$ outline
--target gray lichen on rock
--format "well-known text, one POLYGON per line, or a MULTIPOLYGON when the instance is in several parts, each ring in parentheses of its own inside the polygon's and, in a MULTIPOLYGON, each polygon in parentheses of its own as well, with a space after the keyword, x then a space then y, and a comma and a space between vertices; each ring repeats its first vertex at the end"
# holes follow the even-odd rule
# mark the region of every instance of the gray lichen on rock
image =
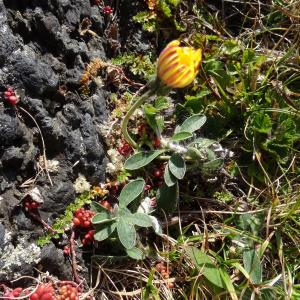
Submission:
POLYGON ((21 271, 23 273, 27 266, 31 267, 36 264, 40 261, 40 256, 41 250, 36 244, 32 243, 28 244, 25 238, 20 238, 16 247, 11 243, 12 238, 10 233, 6 231, 4 242, 5 240, 5 245, 3 250, 0 254, 0 278, 10 277, 10 279, 12 275, 15 278, 21 276, 21 271))

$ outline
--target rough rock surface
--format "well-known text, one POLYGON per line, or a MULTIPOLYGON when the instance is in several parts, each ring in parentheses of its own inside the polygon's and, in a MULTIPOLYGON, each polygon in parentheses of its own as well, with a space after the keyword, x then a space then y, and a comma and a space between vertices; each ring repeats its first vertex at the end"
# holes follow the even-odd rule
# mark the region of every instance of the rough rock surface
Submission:
POLYGON ((117 30, 115 35, 110 36, 108 28, 113 23, 111 18, 102 14, 101 9, 87 0, 0 0, 0 182, 0 282, 8 282, 20 275, 35 275, 34 268, 52 273, 62 279, 67 280, 72 278, 70 266, 64 257, 61 244, 50 243, 42 248, 36 246, 35 241, 44 231, 40 224, 30 218, 27 212, 22 208, 21 199, 30 189, 37 187, 44 201, 39 212, 44 221, 50 224, 76 197, 74 183, 79 174, 83 175, 92 186, 104 180, 107 161, 99 132, 99 128, 107 119, 106 102, 109 92, 105 87, 94 86, 90 96, 81 96, 79 80, 86 66, 94 58, 105 60, 122 51, 137 51, 144 54, 150 49, 140 26, 129 21, 137 11, 140 1, 119 0, 116 12, 120 15, 114 20, 117 30), (35 119, 43 135, 48 162, 55 162, 55 169, 50 169, 52 186, 45 171, 41 171, 43 152, 42 140, 37 126, 28 113, 35 119), (21 97, 17 108, 6 103, 1 95, 8 87, 12 87, 21 97), (97 34, 80 34, 81 22, 86 18, 91 21, 90 30, 97 34))
POLYGON ((106 59, 104 33, 105 25, 104 18, 97 7, 91 7, 90 2, 86 0, 50 0, 26 1, 0 0, 0 92, 4 92, 8 86, 23 93, 19 106, 25 109, 34 117, 40 128, 45 142, 47 159, 58 161, 57 171, 49 173, 54 186, 51 186, 45 172, 41 172, 33 184, 25 186, 24 181, 37 176, 39 160, 43 153, 41 138, 36 125, 30 117, 21 110, 13 107, 1 100, 0 105, 0 260, 0 281, 9 281, 21 275, 34 275, 33 266, 64 279, 71 279, 71 270, 64 257, 61 249, 57 249, 54 244, 50 244, 41 249, 33 243, 43 231, 40 225, 30 219, 19 203, 23 195, 34 186, 38 187, 44 199, 40 212, 44 220, 50 222, 59 214, 63 213, 65 208, 76 196, 73 184, 79 172, 85 176, 91 184, 97 184, 104 180, 106 159, 98 128, 105 120, 107 114, 105 104, 108 92, 96 86, 93 96, 82 99, 78 91, 80 77, 84 70, 85 64, 96 58, 106 59), (89 36, 81 36, 78 29, 84 17, 90 17, 94 23, 94 31, 99 35, 94 38, 89 36), (63 87, 64 93, 58 92, 63 87))

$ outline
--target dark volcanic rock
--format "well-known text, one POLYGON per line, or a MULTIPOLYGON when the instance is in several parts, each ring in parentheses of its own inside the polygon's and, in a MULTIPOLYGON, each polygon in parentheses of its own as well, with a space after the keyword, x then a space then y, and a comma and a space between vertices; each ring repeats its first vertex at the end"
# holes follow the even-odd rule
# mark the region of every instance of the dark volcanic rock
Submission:
POLYGON ((56 90, 58 86, 58 81, 59 77, 54 72, 50 66, 41 60, 41 57, 38 56, 35 51, 28 46, 24 46, 24 50, 19 50, 13 53, 10 58, 8 63, 10 64, 12 68, 11 72, 14 76, 16 80, 20 80, 29 91, 37 95, 41 95, 45 92, 52 92, 56 90))
POLYGON ((13 112, 13 114, 4 113, 4 111, 0 109, 0 150, 6 148, 6 147, 18 144, 22 144, 22 140, 24 136, 24 132, 20 121, 13 112))
POLYGON ((21 199, 33 186, 38 188, 44 201, 38 212, 43 220, 51 224, 58 215, 64 213, 66 206, 75 200, 76 193, 73 185, 80 172, 94 185, 105 179, 105 155, 99 134, 99 124, 105 121, 107 115, 105 104, 107 95, 103 90, 94 88, 94 95, 82 99, 79 94, 79 82, 86 65, 93 58, 98 57, 105 60, 106 56, 103 35, 106 26, 105 20, 98 7, 91 7, 89 0, 0 0, 0 98, 7 87, 11 87, 17 92, 23 94, 18 105, 28 111, 28 114, 19 108, 12 107, 0 100, 0 281, 9 281, 21 275, 34 275, 33 268, 38 266, 42 271, 48 271, 62 279, 71 279, 70 267, 65 260, 61 250, 56 248, 53 243, 41 249, 34 243, 43 230, 41 224, 31 219, 29 215, 22 207, 21 199), (92 20, 92 29, 98 36, 82 36, 79 32, 79 25, 86 16, 92 20), (44 149, 48 160, 48 166, 56 166, 48 169, 53 185, 52 186, 44 169, 43 154, 44 149), (42 137, 45 143, 45 149, 43 148, 42 137))
POLYGON ((47 271, 51 274, 57 277, 61 280, 71 280, 72 278, 72 271, 70 266, 66 261, 66 259, 63 254, 63 250, 57 249, 53 243, 50 243, 42 248, 41 253, 41 259, 39 263, 42 267, 41 271, 45 272, 47 271))

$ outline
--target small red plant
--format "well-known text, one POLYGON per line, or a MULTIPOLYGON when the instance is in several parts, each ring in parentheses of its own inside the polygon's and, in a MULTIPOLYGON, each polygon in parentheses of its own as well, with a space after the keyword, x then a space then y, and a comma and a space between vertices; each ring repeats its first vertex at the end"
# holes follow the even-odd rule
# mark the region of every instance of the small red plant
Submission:
POLYGON ((4 98, 8 103, 12 105, 16 105, 17 104, 19 100, 14 91, 11 87, 8 87, 4 93, 3 94, 4 98))
POLYGON ((35 292, 29 297, 29 300, 55 300, 54 291, 53 287, 51 283, 47 283, 49 284, 40 284, 37 288, 35 292))
POLYGON ((161 144, 160 139, 159 138, 155 138, 152 143, 155 149, 156 148, 160 148, 161 144))
POLYGON ((67 285, 63 285, 59 290, 59 294, 56 298, 55 300, 78 300, 79 298, 77 289, 69 284, 67 285))
POLYGON ((26 210, 28 210, 37 209, 40 205, 40 204, 33 200, 28 197, 26 197, 26 199, 24 201, 24 206, 26 210))
POLYGON ((80 208, 76 210, 74 214, 73 223, 74 225, 80 227, 87 228, 91 227, 91 220, 92 218, 95 214, 96 213, 90 210, 87 210, 83 208, 80 208))
POLYGON ((113 13, 113 11, 111 7, 109 6, 105 6, 102 8, 102 12, 107 15, 109 15, 113 13))
POLYGON ((120 148, 119 146, 117 149, 120 154, 126 157, 130 155, 133 151, 132 147, 129 144, 124 141, 123 142, 122 144, 120 148))
MULTIPOLYGON (((168 266, 163 262, 160 262, 156 264, 156 268, 157 272, 159 272, 164 279, 169 279, 171 271, 171 268, 168 266)), ((167 287, 170 288, 174 288, 174 284, 175 283, 167 281, 169 282, 167 282, 167 287)))
POLYGON ((17 287, 19 288, 16 288, 11 291, 7 291, 3 296, 3 298, 10 299, 14 299, 20 296, 23 290, 21 287, 17 287))
POLYGON ((83 239, 82 238, 82 243, 83 245, 87 245, 91 244, 94 238, 94 234, 95 230, 89 230, 85 235, 83 239))

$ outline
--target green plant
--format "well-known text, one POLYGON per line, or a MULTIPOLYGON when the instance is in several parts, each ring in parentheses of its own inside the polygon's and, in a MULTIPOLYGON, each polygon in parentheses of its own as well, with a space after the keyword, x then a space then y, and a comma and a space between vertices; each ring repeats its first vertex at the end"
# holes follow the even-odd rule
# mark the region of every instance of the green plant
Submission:
POLYGON ((129 69, 129 70, 132 74, 140 77, 145 80, 149 80, 155 73, 155 67, 153 63, 153 59, 151 55, 137 55, 133 53, 126 53, 113 58, 112 59, 112 63, 116 65, 121 65, 129 69))
POLYGON ((96 203, 92 203, 92 209, 97 213, 92 219, 95 229, 94 239, 98 241, 102 241, 114 235, 115 230, 121 243, 125 248, 128 255, 134 258, 142 258, 142 253, 135 247, 137 243, 137 232, 136 227, 153 227, 157 233, 161 232, 160 226, 155 218, 151 216, 141 208, 139 208, 139 202, 142 197, 145 185, 144 179, 137 179, 128 183, 122 190, 118 198, 119 202, 114 208, 112 212, 108 211, 100 205, 96 203), (134 208, 135 208, 133 213, 128 207, 129 205, 134 208))
POLYGON ((86 204, 90 204, 93 198, 93 194, 89 192, 85 192, 79 196, 75 199, 74 203, 69 204, 66 208, 64 214, 63 214, 57 218, 52 226, 52 229, 56 232, 54 233, 49 233, 38 238, 37 242, 36 240, 37 245, 41 246, 41 247, 48 243, 52 238, 59 238, 61 234, 63 234, 71 225, 73 217, 74 212, 86 204))
MULTIPOLYGON (((205 138, 195 138, 194 133, 203 126, 206 120, 205 116, 198 114, 194 114, 185 120, 181 125, 176 127, 174 134, 169 138, 161 138, 162 149, 146 151, 140 151, 134 154, 126 160, 124 166, 126 170, 133 171, 143 168, 156 159, 162 159, 167 162, 164 171, 164 180, 165 184, 159 187, 156 196, 158 203, 158 207, 169 212, 173 211, 177 205, 179 194, 179 188, 178 181, 183 179, 187 170, 195 172, 199 174, 211 174, 221 167, 223 162, 222 158, 218 157, 211 147, 213 145, 217 145, 216 141, 205 138), (190 141, 185 145, 179 143, 187 140, 190 141)), ((157 129, 157 125, 154 121, 151 125, 157 129)))

